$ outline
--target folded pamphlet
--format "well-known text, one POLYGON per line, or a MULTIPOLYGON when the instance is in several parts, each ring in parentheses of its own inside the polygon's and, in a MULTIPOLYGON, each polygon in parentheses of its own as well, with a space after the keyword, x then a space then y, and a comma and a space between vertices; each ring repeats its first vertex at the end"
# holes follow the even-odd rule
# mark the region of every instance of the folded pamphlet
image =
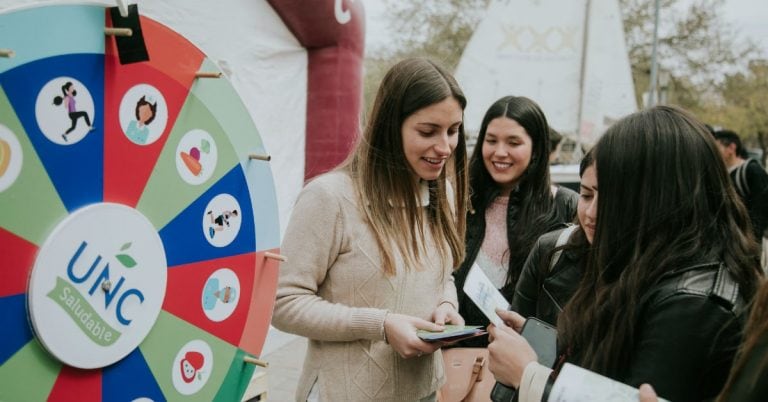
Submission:
MULTIPOLYGON (((548 402, 637 402, 639 393, 638 389, 569 363, 565 363, 556 380, 549 395, 548 402)), ((658 402, 670 402, 659 397, 658 402)))
POLYGON ((496 309, 509 310, 510 304, 506 299, 493 284, 480 267, 475 262, 470 269, 464 284, 463 290, 468 297, 473 301, 484 314, 494 325, 498 326, 503 323, 501 319, 495 312, 496 309))

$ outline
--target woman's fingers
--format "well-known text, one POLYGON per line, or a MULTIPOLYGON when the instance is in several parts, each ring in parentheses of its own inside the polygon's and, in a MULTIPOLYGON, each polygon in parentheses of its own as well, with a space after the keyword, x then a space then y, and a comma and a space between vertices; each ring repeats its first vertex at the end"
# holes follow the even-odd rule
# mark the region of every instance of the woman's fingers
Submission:
POLYGON ((516 312, 509 310, 496 309, 496 313, 504 322, 504 324, 520 332, 526 320, 525 318, 516 312))
POLYGON ((658 398, 652 386, 648 384, 642 384, 639 389, 639 402, 658 402, 658 398))
POLYGON ((436 324, 441 325, 448 323, 455 325, 464 325, 464 321, 460 314, 456 310, 451 303, 445 302, 438 305, 434 311, 432 315, 433 320, 436 324))
POLYGON ((450 307, 450 308, 447 312, 446 317, 444 322, 447 323, 454 325, 462 326, 466 324, 462 316, 452 307, 450 307))
POLYGON ((413 317, 413 325, 418 331, 419 329, 434 332, 439 332, 445 329, 444 325, 434 323, 429 321, 414 317, 413 317))
POLYGON ((424 341, 418 337, 417 332, 420 329, 435 332, 443 331, 444 327, 420 318, 399 314, 388 314, 385 320, 384 325, 387 338, 390 344, 401 357, 408 358, 419 357, 426 354, 431 354, 441 346, 437 343, 433 344, 424 341))
POLYGON ((524 370, 529 363, 537 361, 536 353, 523 337, 510 327, 502 327, 490 326, 489 331, 493 337, 493 341, 488 345, 489 357, 489 368, 497 380, 507 385, 518 386, 524 370))

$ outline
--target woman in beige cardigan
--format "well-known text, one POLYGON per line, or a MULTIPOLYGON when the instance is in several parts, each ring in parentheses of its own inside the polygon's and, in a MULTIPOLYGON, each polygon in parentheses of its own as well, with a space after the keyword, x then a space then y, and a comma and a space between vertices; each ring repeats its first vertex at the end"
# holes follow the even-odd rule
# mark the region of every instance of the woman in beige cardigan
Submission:
POLYGON ((451 272, 463 259, 463 239, 467 193, 465 139, 462 121, 466 101, 455 79, 442 68, 425 59, 407 59, 393 66, 383 79, 361 140, 350 158, 334 171, 317 177, 301 191, 285 233, 281 251, 288 259, 281 267, 273 323, 279 329, 309 338, 308 350, 296 396, 296 401, 432 401, 444 380, 439 344, 423 342, 416 334, 417 329, 440 330, 445 323, 464 324, 456 309, 456 291, 451 272), (448 177, 445 165, 450 166, 453 173, 448 177))

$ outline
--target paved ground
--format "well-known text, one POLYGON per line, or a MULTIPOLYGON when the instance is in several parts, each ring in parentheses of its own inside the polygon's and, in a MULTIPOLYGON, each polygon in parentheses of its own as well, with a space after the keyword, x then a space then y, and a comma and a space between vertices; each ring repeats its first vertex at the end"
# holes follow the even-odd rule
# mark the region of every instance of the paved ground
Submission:
POLYGON ((261 358, 269 363, 269 367, 266 369, 268 388, 266 400, 272 402, 294 402, 296 387, 305 355, 307 342, 306 338, 284 333, 272 328, 268 334, 261 358))

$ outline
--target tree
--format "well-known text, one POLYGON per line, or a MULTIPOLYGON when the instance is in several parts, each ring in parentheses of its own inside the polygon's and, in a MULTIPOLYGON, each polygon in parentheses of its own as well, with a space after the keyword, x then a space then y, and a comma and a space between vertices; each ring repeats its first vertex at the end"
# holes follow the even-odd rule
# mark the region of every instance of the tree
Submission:
MULTIPOLYGON (((723 0, 697 0, 685 7, 680 0, 660 0, 660 18, 658 36, 657 57, 660 69, 671 73, 671 97, 668 101, 693 110, 702 110, 702 102, 712 95, 711 88, 723 78, 724 72, 744 67, 750 55, 754 53, 755 47, 752 43, 739 41, 736 30, 730 28, 721 17, 723 0)), ((627 46, 639 105, 642 95, 650 86, 650 71, 653 45, 654 11, 655 0, 620 0, 627 46)))
POLYGON ((426 57, 439 62, 450 71, 455 70, 463 51, 473 32, 486 10, 489 0, 428 0, 412 1, 385 0, 387 7, 387 18, 389 27, 393 34, 391 44, 366 57, 364 94, 367 111, 373 101, 378 84, 388 68, 398 60, 408 57, 426 57))
POLYGON ((386 0, 390 16, 390 25, 394 32, 399 32, 398 36, 393 39, 393 55, 397 57, 422 56, 437 60, 450 70, 454 70, 458 64, 464 48, 471 37, 477 24, 485 13, 489 0, 426 0, 409 2, 386 0))
MULTIPOLYGON (((661 0, 658 58, 661 69, 671 72, 672 79, 667 92, 671 94, 666 103, 677 104, 693 112, 710 125, 725 127, 740 133, 746 144, 761 147, 765 161, 768 138, 768 89, 766 85, 768 70, 765 62, 750 61, 757 53, 756 46, 749 41, 740 41, 735 30, 721 18, 723 0, 697 0, 684 9, 678 0, 661 0)), ((654 10, 654 0, 620 0, 629 55, 638 99, 649 87, 649 73, 651 62, 654 10)))
POLYGON ((768 161, 768 60, 754 60, 749 65, 747 72, 739 72, 727 75, 723 82, 719 87, 722 100, 711 105, 706 112, 711 124, 728 128, 738 133, 743 137, 746 146, 758 146, 762 151, 763 165, 768 161))
MULTIPOLYGON (((715 116, 721 116, 722 125, 739 131, 747 139, 762 138, 763 144, 768 140, 768 129, 764 122, 768 108, 762 101, 768 92, 758 85, 762 73, 752 68, 745 74, 747 62, 756 54, 756 46, 748 41, 739 41, 737 31, 722 19, 723 0, 660 0, 660 23, 657 53, 660 69, 671 73, 666 102, 680 105, 705 119, 711 124, 720 124, 713 120, 715 116)), ((370 106, 381 78, 386 71, 395 61, 407 56, 424 56, 440 61, 452 71, 457 66, 466 45, 491 0, 425 0, 409 2, 385 0, 388 8, 387 16, 392 34, 390 45, 366 57, 365 92, 366 105, 370 106)), ((654 20, 654 0, 618 0, 621 8, 628 51, 638 103, 642 105, 642 95, 649 88, 654 20)))

